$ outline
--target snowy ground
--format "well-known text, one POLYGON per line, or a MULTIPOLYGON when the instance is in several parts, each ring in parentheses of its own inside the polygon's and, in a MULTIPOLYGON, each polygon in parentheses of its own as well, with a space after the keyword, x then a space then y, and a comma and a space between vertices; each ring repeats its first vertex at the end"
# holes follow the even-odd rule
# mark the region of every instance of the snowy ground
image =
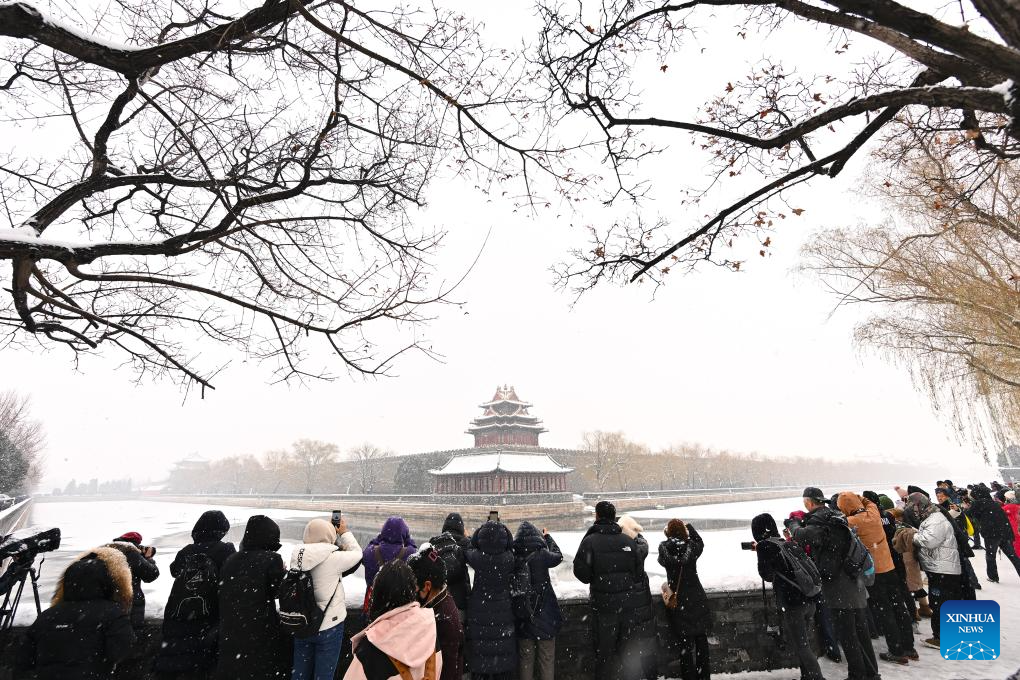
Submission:
MULTIPOLYGON (((156 560, 163 575, 156 582, 146 585, 147 614, 159 617, 172 584, 167 572, 175 552, 190 541, 190 528, 206 506, 147 501, 100 501, 96 502, 36 503, 33 509, 32 524, 60 526, 63 534, 61 550, 47 555, 40 584, 45 607, 58 575, 76 554, 130 530, 142 532, 146 543, 158 547, 156 560)), ((750 540, 749 519, 760 512, 771 512, 778 521, 802 506, 800 498, 793 498, 631 512, 637 518, 660 519, 680 517, 697 527, 699 519, 747 519, 748 528, 701 532, 707 546, 698 566, 702 581, 709 591, 760 587, 754 554, 740 550, 740 542, 750 540)), ((1004 559, 1000 559, 1001 584, 984 583, 980 599, 995 599, 1001 606, 1002 655, 997 661, 961 662, 943 660, 935 650, 918 647, 922 661, 903 667, 882 663, 882 673, 885 680, 923 680, 957 678, 1005 678, 1020 667, 1020 580, 1004 559)), ((239 543, 246 519, 253 514, 268 514, 281 524, 283 546, 279 552, 288 561, 292 545, 298 542, 305 522, 322 514, 309 511, 221 506, 233 526, 227 539, 239 543)), ((552 575, 559 598, 587 597, 587 587, 573 579, 570 563, 585 532, 554 532, 567 560, 552 575)), ((655 532, 648 532, 651 553, 646 563, 653 592, 657 592, 664 577, 664 569, 657 564, 657 548, 662 536, 655 532)), ((344 580, 348 604, 360 606, 366 589, 362 571, 344 580)), ((783 670, 764 673, 748 673, 731 676, 740 680, 794 680, 797 671, 783 670)), ((830 680, 845 678, 846 667, 822 659, 824 674, 830 680)), ((35 616, 31 602, 25 601, 19 613, 19 623, 30 623, 35 616)), ((979 576, 985 574, 984 554, 979 552, 973 564, 979 576)), ((920 633, 930 636, 930 625, 922 621, 920 633)), ((876 641, 876 652, 885 650, 884 641, 876 641)), ((356 531, 364 544, 368 536, 356 531)))

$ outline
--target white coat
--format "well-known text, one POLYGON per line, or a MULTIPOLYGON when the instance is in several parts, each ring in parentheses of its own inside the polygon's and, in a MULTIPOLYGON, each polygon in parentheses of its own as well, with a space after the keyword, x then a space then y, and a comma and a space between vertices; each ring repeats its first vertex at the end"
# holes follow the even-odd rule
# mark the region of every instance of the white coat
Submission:
POLYGON ((914 536, 913 543, 919 547, 918 556, 923 571, 931 573, 957 575, 961 574, 962 567, 954 530, 949 520, 940 512, 936 511, 923 520, 914 536))
POLYGON ((302 571, 310 572, 313 580, 316 603, 325 610, 320 632, 332 628, 344 622, 347 613, 345 593, 341 577, 355 571, 362 561, 362 550, 352 533, 346 532, 338 537, 336 544, 322 543, 301 544, 294 547, 290 562, 290 567, 297 570, 300 557, 302 571))

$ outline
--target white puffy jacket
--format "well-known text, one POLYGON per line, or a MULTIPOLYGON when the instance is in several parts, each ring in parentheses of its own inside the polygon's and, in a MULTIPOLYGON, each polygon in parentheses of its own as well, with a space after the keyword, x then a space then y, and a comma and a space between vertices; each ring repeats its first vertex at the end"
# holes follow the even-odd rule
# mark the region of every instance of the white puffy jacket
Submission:
POLYGON ((310 572, 313 580, 316 603, 325 610, 323 622, 320 627, 320 632, 339 625, 345 620, 347 611, 345 593, 342 581, 343 576, 352 572, 360 565, 362 558, 362 550, 352 533, 346 532, 338 537, 336 545, 327 543, 300 544, 293 548, 289 567, 296 569, 301 558, 301 570, 310 572))
POLYGON ((940 512, 936 511, 923 520, 914 536, 913 542, 919 547, 918 556, 923 570, 930 573, 958 575, 962 572, 960 557, 955 535, 954 529, 949 520, 940 512))

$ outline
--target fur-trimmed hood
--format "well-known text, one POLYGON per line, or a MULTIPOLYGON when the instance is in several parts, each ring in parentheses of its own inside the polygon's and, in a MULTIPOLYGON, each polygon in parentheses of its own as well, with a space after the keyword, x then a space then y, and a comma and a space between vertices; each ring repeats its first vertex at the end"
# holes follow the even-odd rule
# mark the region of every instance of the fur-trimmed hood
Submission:
POLYGON ((64 572, 58 581, 51 605, 54 606, 65 601, 78 601, 92 599, 105 599, 119 603, 127 611, 131 610, 133 595, 131 572, 124 551, 105 546, 95 548, 78 555, 75 560, 64 572))

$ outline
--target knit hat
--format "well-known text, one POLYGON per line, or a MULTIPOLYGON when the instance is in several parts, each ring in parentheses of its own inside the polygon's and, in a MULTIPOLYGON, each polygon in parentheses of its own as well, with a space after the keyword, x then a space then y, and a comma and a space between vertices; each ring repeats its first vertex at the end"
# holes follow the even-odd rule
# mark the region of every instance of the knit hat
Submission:
POLYGON ((895 508, 895 504, 891 498, 884 494, 879 494, 879 502, 878 504, 881 509, 886 511, 890 511, 895 508))
POLYGON ((671 519, 665 528, 664 533, 667 538, 676 538, 684 540, 688 539, 688 533, 686 525, 681 519, 671 519))
POLYGON ((1012 490, 1005 492, 1005 499, 1011 503, 1015 502, 1016 498, 1016 492, 1012 490))
POLYGON ((256 515, 249 518, 240 546, 240 550, 265 550, 276 551, 280 549, 280 527, 270 518, 263 515, 256 515))
POLYGON ((866 490, 861 493, 861 496, 866 499, 878 506, 880 505, 879 495, 875 491, 866 490))
POLYGON ((635 538, 643 532, 643 527, 629 515, 625 515, 618 519, 618 523, 624 533, 632 538, 635 538))
POLYGON ((332 524, 321 518, 317 518, 310 521, 306 526, 303 533, 303 543, 308 544, 320 543, 335 544, 337 539, 337 533, 336 529, 332 524))
POLYGON ((140 546, 142 542, 142 534, 132 531, 131 532, 127 532, 116 538, 115 541, 126 542, 130 543, 136 546, 140 546))
POLYGON ((771 537, 778 538, 780 534, 774 519, 769 513, 763 513, 756 516, 752 519, 751 526, 752 536, 756 542, 761 542, 771 537))
POLYGON ((230 524, 224 513, 218 510, 210 510, 203 513, 196 522, 192 530, 192 539, 197 543, 220 540, 226 535, 230 528, 230 524))
POLYGON ((615 505, 608 501, 599 501, 595 507, 595 511, 596 519, 603 519, 616 520, 616 510, 615 505))
POLYGON ((802 495, 803 498, 810 499, 818 503, 825 503, 825 495, 818 487, 806 487, 802 495))

